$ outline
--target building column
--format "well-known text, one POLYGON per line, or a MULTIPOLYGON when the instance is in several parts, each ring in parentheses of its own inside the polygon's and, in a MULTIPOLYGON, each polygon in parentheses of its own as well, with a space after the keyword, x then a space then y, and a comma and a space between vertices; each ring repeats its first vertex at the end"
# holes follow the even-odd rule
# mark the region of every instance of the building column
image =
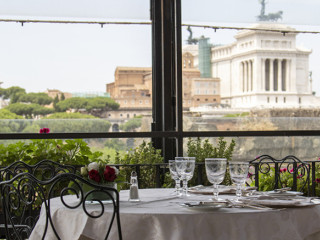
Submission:
POLYGON ((248 64, 247 66, 247 61, 244 61, 244 92, 247 92, 248 88, 247 90, 247 70, 248 64))
POLYGON ((283 59, 282 62, 282 82, 281 86, 283 87, 282 91, 286 91, 288 90, 287 87, 287 71, 288 65, 286 64, 288 64, 286 59, 283 59))
POLYGON ((290 80, 290 71, 291 61, 288 59, 287 58, 286 65, 286 77, 285 81, 286 87, 286 91, 291 91, 290 80))
POLYGON ((251 76, 252 78, 251 72, 252 74, 252 63, 250 59, 248 62, 248 92, 251 92, 252 89, 250 88, 252 87, 251 83, 252 79, 251 76))
POLYGON ((244 64, 242 61, 240 64, 240 92, 244 92, 244 64))
POLYGON ((270 76, 269 75, 270 83, 269 81, 270 87, 270 91, 274 91, 274 85, 273 87, 274 83, 274 77, 273 68, 273 64, 274 60, 270 58, 269 60, 270 76))
POLYGON ((282 91, 282 59, 278 59, 278 92, 282 91))
POLYGON ((260 73, 261 78, 260 82, 261 84, 259 89, 258 87, 258 91, 266 92, 265 91, 265 74, 266 76, 265 71, 265 59, 263 58, 261 58, 261 75, 260 73))

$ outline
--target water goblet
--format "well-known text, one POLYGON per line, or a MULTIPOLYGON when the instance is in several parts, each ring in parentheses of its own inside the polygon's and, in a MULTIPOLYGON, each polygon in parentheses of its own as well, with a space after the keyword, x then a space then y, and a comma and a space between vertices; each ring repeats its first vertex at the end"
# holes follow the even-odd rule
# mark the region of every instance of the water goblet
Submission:
POLYGON ((216 201, 220 201, 223 199, 218 198, 219 193, 218 184, 220 184, 223 180, 225 176, 227 164, 227 159, 225 158, 206 158, 205 161, 206 174, 209 181, 209 182, 213 184, 213 197, 211 200, 216 201))
POLYGON ((169 168, 171 177, 175 182, 175 194, 179 196, 181 195, 180 189, 181 189, 180 185, 181 179, 180 181, 180 176, 178 175, 176 167, 176 163, 175 160, 169 160, 169 168))
POLYGON ((238 161, 232 162, 233 161, 229 162, 229 168, 231 180, 237 185, 236 196, 235 202, 239 202, 241 198, 242 194, 241 187, 245 182, 248 175, 249 167, 249 163, 247 162, 242 162, 238 161))
POLYGON ((183 196, 189 196, 188 191, 188 182, 193 176, 195 165, 195 157, 176 157, 175 160, 177 172, 183 182, 183 196))

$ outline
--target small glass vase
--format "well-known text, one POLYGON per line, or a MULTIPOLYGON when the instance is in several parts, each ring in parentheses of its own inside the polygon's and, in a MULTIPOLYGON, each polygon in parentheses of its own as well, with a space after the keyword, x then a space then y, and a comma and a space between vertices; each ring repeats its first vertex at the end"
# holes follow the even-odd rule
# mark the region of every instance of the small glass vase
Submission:
MULTIPOLYGON (((109 195, 101 191, 97 192, 93 192, 88 195, 86 199, 88 201, 100 200, 101 201, 111 201, 111 199, 109 195)), ((98 184, 101 185, 112 188, 117 189, 117 183, 113 182, 107 182, 109 183, 98 184)), ((90 191, 96 189, 92 187, 87 185, 84 185, 83 188, 84 195, 85 195, 90 191)), ((116 197, 116 194, 112 191, 109 192, 115 200, 116 197)))

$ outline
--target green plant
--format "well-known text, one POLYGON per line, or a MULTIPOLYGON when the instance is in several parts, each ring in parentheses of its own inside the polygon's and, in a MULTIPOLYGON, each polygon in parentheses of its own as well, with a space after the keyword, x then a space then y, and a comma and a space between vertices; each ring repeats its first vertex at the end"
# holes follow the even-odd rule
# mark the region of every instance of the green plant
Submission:
MULTIPOLYGON (((270 168, 266 166, 261 166, 261 171, 263 172, 259 172, 259 190, 262 191, 270 191, 274 189, 275 187, 275 170, 274 166, 270 166, 270 168)), ((278 182, 278 187, 275 188, 293 187, 293 169, 281 168, 280 167, 278 182)), ((303 191, 306 195, 307 193, 307 188, 309 188, 305 184, 307 180, 307 176, 306 171, 303 175, 301 169, 299 170, 298 168, 297 175, 297 190, 299 191, 303 191)), ((251 167, 249 171, 249 175, 251 180, 250 186, 255 186, 255 181, 253 173, 252 174, 253 167, 251 167)), ((319 188, 318 191, 319 193, 319 188)))
POLYGON ((26 142, 19 141, 19 142, 8 144, 9 145, 0 144, 0 165, 5 166, 19 160, 23 161, 29 164, 34 164, 41 160, 45 159, 49 159, 63 164, 67 164, 82 165, 87 164, 93 161, 101 160, 102 153, 98 151, 94 152, 91 151, 89 146, 84 140, 80 139, 71 140, 49 139, 43 140, 33 140, 26 142))
MULTIPOLYGON (((215 147, 210 143, 208 139, 205 139, 203 142, 200 138, 194 139, 190 138, 188 139, 187 148, 188 146, 187 155, 190 157, 195 157, 197 162, 204 162, 206 158, 226 158, 228 162, 231 160, 233 151, 235 146, 235 142, 233 138, 229 144, 225 141, 223 137, 218 138, 217 146, 215 147)), ((226 185, 231 185, 230 175, 228 169, 227 169, 225 177, 222 183, 226 185)), ((196 184, 195 180, 196 182, 198 172, 196 170, 193 178, 190 182, 190 184, 196 184)), ((205 172, 205 168, 203 166, 202 171, 202 176, 206 176, 205 172)), ((205 185, 209 184, 206 178, 205 180, 205 185)))
MULTIPOLYGON (((153 147, 151 142, 147 143, 144 140, 138 147, 132 150, 125 154, 122 158, 117 154, 115 158, 115 164, 121 164, 125 165, 130 164, 149 164, 162 163, 163 159, 161 155, 161 150, 157 149, 153 147)), ((157 185, 155 185, 156 174, 156 170, 154 166, 140 166, 140 182, 139 184, 140 188, 153 188, 157 185)), ((131 172, 136 170, 128 166, 124 166, 120 168, 120 175, 123 175, 124 179, 128 182, 130 181, 131 172)), ((124 185, 123 188, 128 188, 128 185, 124 185)))

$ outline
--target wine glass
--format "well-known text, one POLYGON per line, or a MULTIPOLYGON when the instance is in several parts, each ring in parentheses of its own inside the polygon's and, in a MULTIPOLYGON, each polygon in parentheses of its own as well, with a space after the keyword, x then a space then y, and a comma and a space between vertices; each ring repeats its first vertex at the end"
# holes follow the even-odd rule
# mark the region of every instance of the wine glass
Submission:
POLYGON ((188 182, 193 176, 195 165, 195 157, 176 157, 175 160, 177 172, 183 182, 183 195, 185 196, 189 196, 188 191, 188 182))
POLYGON ((219 193, 218 184, 220 184, 223 180, 225 176, 227 164, 227 159, 225 158, 206 158, 205 160, 206 174, 209 181, 209 182, 213 184, 213 196, 212 200, 215 201, 220 201, 223 199, 218 198, 219 193))
POLYGON ((238 202, 240 201, 242 193, 241 189, 241 185, 244 184, 248 175, 249 167, 249 163, 247 162, 234 161, 236 162, 231 161, 233 162, 229 162, 229 168, 231 180, 235 183, 236 183, 237 187, 236 193, 236 197, 235 201, 238 202))
POLYGON ((171 177, 175 182, 175 191, 178 196, 182 195, 181 194, 180 189, 181 189, 180 185, 181 179, 180 181, 180 176, 178 175, 176 167, 176 163, 175 160, 169 160, 169 168, 171 177))

